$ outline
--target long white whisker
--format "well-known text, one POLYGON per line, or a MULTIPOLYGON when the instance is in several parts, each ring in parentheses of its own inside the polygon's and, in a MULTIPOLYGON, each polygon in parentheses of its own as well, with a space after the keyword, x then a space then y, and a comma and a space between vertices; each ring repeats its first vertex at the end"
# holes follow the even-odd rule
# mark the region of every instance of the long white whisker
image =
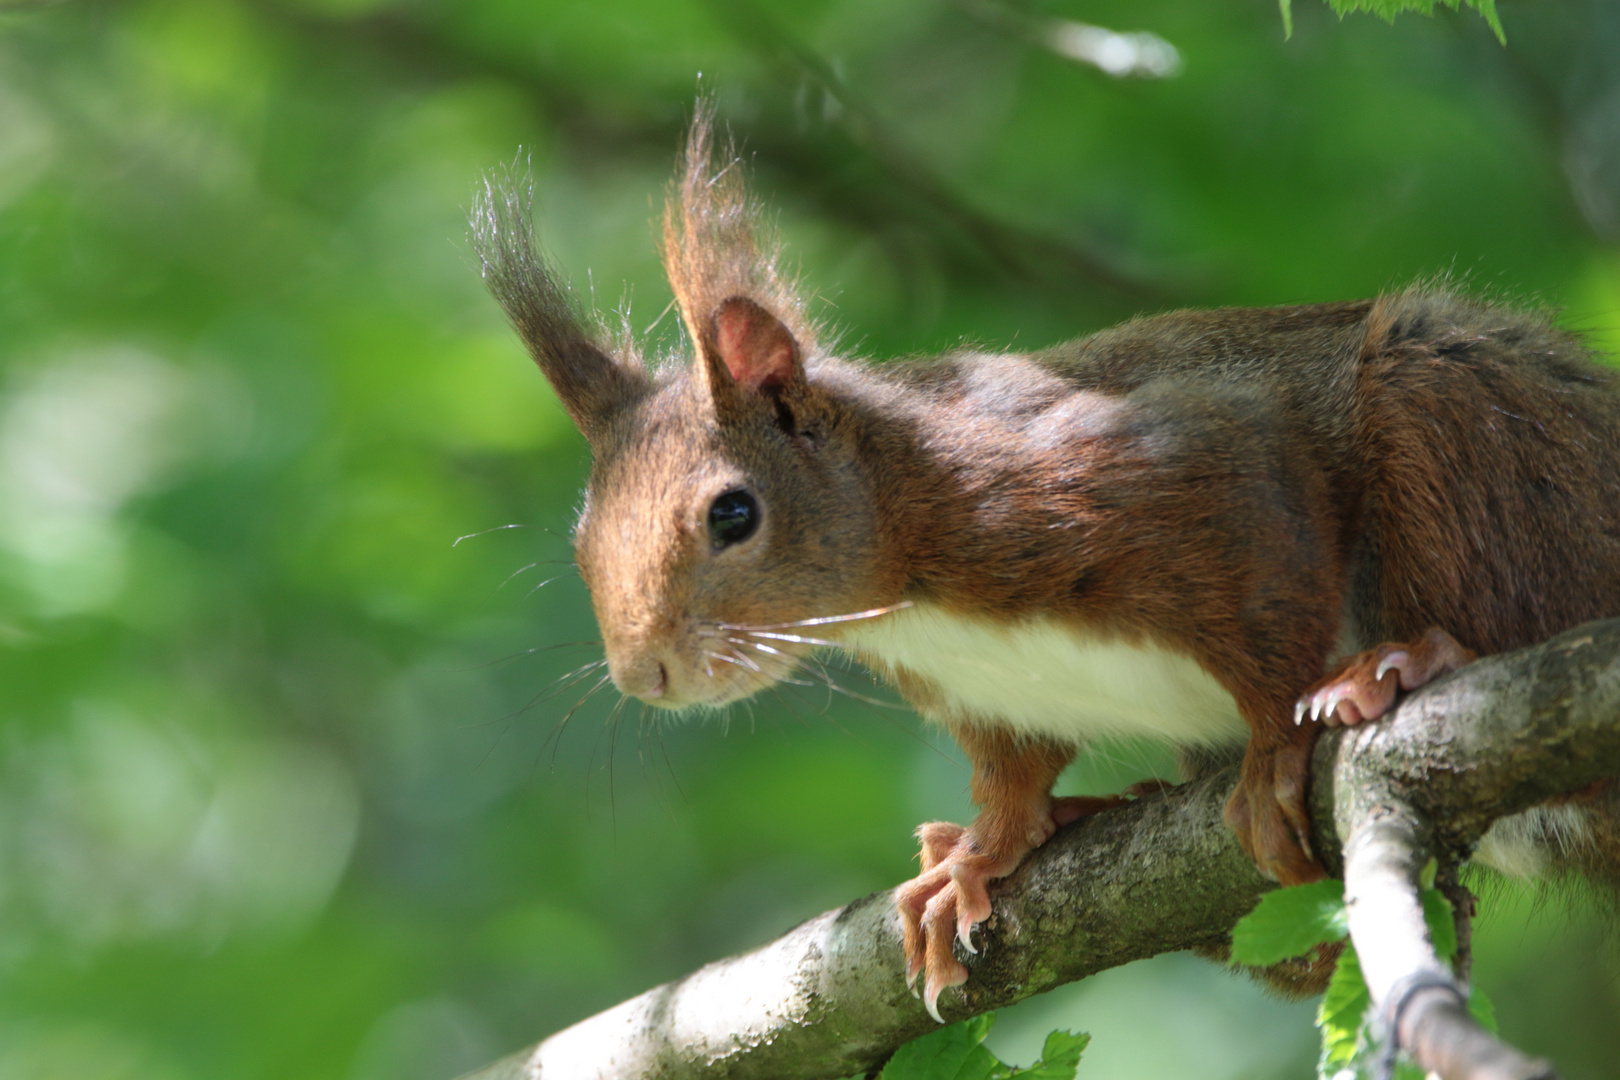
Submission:
POLYGON ((754 625, 719 623, 720 628, 728 630, 744 630, 748 631, 771 630, 786 630, 799 627, 830 624, 874 618, 910 607, 912 602, 904 601, 897 604, 865 611, 841 615, 815 617, 799 620, 774 624, 762 624, 754 625))
POLYGON ((560 579, 566 574, 560 576, 551 578, 540 582, 531 588, 524 597, 531 596, 540 589, 560 579))
POLYGON ((520 575, 540 565, 539 562, 533 562, 514 571, 497 586, 497 591, 520 575))
POLYGON ((523 528, 528 526, 521 524, 509 524, 498 526, 470 534, 463 535, 455 539, 451 546, 455 547, 465 540, 480 537, 498 531, 519 528, 523 528))
POLYGON ((604 658, 585 665, 561 676, 552 683, 550 688, 543 692, 530 702, 530 706, 557 696, 565 692, 586 679, 592 672, 608 663, 604 658))
POLYGON ((789 654, 765 644, 728 637, 728 641, 756 649, 768 654, 783 658, 788 664, 782 673, 770 676, 777 681, 803 686, 811 686, 815 684, 791 678, 789 673, 798 669, 796 659, 789 654))
POLYGON ((735 628, 751 637, 772 639, 796 643, 835 648, 845 647, 841 643, 823 639, 798 635, 747 629, 735 628))
POLYGON ((795 659, 784 651, 764 643, 738 638, 726 638, 731 642, 738 645, 745 645, 765 653, 791 660, 795 659))

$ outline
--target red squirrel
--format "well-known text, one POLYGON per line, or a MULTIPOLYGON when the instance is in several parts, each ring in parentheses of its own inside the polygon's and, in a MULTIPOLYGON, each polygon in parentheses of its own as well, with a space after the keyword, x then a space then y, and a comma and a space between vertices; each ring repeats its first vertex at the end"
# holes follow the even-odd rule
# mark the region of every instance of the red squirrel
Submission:
MULTIPOLYGON (((1263 873, 1285 884, 1319 879, 1304 808, 1309 750, 1324 725, 1375 719, 1395 696, 1475 657, 1530 644, 1588 619, 1620 614, 1620 396, 1580 342, 1533 314, 1422 287, 1366 301, 1157 314, 1035 352, 969 350, 875 365, 831 354, 763 232, 734 153, 716 167, 710 114, 700 108, 666 212, 661 252, 695 359, 648 364, 630 339, 604 347, 534 249, 525 195, 487 182, 473 219, 485 279, 593 451, 593 469, 574 537, 577 565, 590 589, 613 682, 622 693, 671 711, 721 708, 786 678, 817 647, 848 650, 960 743, 972 763, 975 822, 920 826, 922 873, 897 891, 908 974, 937 1020, 940 991, 968 977, 953 951, 991 911, 985 884, 1010 872, 1057 828, 1111 801, 1052 797, 1053 783, 1083 745, 1102 736, 1152 736, 1196 755, 1243 745, 1240 779, 1225 817, 1263 873)), ((1522 840, 1580 840, 1581 808, 1566 806, 1495 835, 1498 863, 1533 860, 1522 840)))

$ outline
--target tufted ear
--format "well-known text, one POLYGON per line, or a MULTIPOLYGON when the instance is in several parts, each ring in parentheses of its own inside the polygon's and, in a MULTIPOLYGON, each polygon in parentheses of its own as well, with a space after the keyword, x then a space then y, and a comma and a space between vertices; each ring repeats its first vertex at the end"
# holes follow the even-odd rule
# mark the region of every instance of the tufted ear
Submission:
POLYGON ((735 389, 748 393, 761 393, 773 396, 804 382, 804 374, 799 345, 787 327, 777 318, 754 300, 739 295, 723 300, 711 315, 701 350, 713 390, 718 398, 735 389))
POLYGON ((503 178, 487 177, 475 201, 471 221, 474 244, 486 283, 573 420, 588 440, 595 441, 609 431, 612 416, 645 395, 650 388, 644 372, 631 363, 617 361, 599 346, 581 318, 570 293, 538 252, 530 223, 529 192, 532 184, 509 168, 503 178))

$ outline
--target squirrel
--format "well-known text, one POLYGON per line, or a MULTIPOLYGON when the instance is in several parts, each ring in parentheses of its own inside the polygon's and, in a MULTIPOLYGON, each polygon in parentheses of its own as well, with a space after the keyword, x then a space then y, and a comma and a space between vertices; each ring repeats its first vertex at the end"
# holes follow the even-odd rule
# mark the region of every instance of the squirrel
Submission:
MULTIPOLYGON (((1153 314, 1050 348, 1012 354, 965 349, 876 365, 834 355, 779 260, 733 150, 716 166, 712 109, 698 108, 666 209, 661 252, 695 359, 648 363, 630 334, 606 347, 536 251, 521 185, 486 180, 472 220, 485 280, 592 450, 594 464, 573 539, 617 690, 665 710, 717 709, 785 679, 816 648, 846 649, 957 740, 971 762, 975 822, 920 826, 921 874, 897 890, 907 974, 937 1021, 940 992, 968 978, 954 950, 991 911, 986 889, 1061 826, 1119 800, 1051 796, 1053 782, 1087 742, 1112 735, 1161 738, 1197 761, 1241 746, 1240 780, 1224 816, 1261 872, 1285 885, 1320 879, 1305 808, 1309 753, 1323 726, 1375 720, 1396 697, 1476 657, 1528 645, 1592 618, 1620 615, 1620 394, 1580 341, 1537 315, 1423 286, 1362 301, 1153 314)), ((1476 854, 1512 871, 1579 848, 1599 811, 1578 797, 1501 823, 1476 854)))

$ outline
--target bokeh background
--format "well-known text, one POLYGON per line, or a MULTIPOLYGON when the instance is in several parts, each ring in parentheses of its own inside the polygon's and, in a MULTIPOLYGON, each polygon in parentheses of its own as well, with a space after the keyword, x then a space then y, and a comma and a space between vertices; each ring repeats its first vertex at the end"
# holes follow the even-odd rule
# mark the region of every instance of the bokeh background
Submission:
MULTIPOLYGON (((650 229, 695 94, 714 94, 811 288, 851 352, 879 358, 953 345, 1040 346, 1150 309, 1345 299, 1444 274, 1478 291, 1548 306, 1604 346, 1620 342, 1620 9, 1612 0, 1502 0, 1505 48, 1474 13, 1340 21, 1318 0, 1296 0, 1291 40, 1272 0, 70 0, 0 5, 0 1078, 443 1080, 710 959, 765 941, 801 918, 909 876, 917 821, 968 816, 961 758, 904 710, 797 686, 712 722, 654 723, 568 675, 600 654, 566 539, 587 459, 583 445, 482 291, 463 233, 474 182, 524 148, 545 243, 585 298, 678 348, 650 229)), ((1277 1004, 1213 965, 1167 956, 1031 1002, 1003 1016, 991 1046, 1026 1062, 1053 1025, 1094 1033, 1083 1077, 1303 1077, 1315 1058, 1309 1006, 1277 1004)), ((1620 972, 1603 917, 1510 888, 1486 904, 1476 968, 1510 1036, 1580 1078, 1611 1076, 1620 1057, 1620 972)), ((1102 747, 1065 784, 1102 791, 1167 767, 1151 746, 1102 747)), ((834 671, 845 689, 885 698, 856 672, 834 671)))

